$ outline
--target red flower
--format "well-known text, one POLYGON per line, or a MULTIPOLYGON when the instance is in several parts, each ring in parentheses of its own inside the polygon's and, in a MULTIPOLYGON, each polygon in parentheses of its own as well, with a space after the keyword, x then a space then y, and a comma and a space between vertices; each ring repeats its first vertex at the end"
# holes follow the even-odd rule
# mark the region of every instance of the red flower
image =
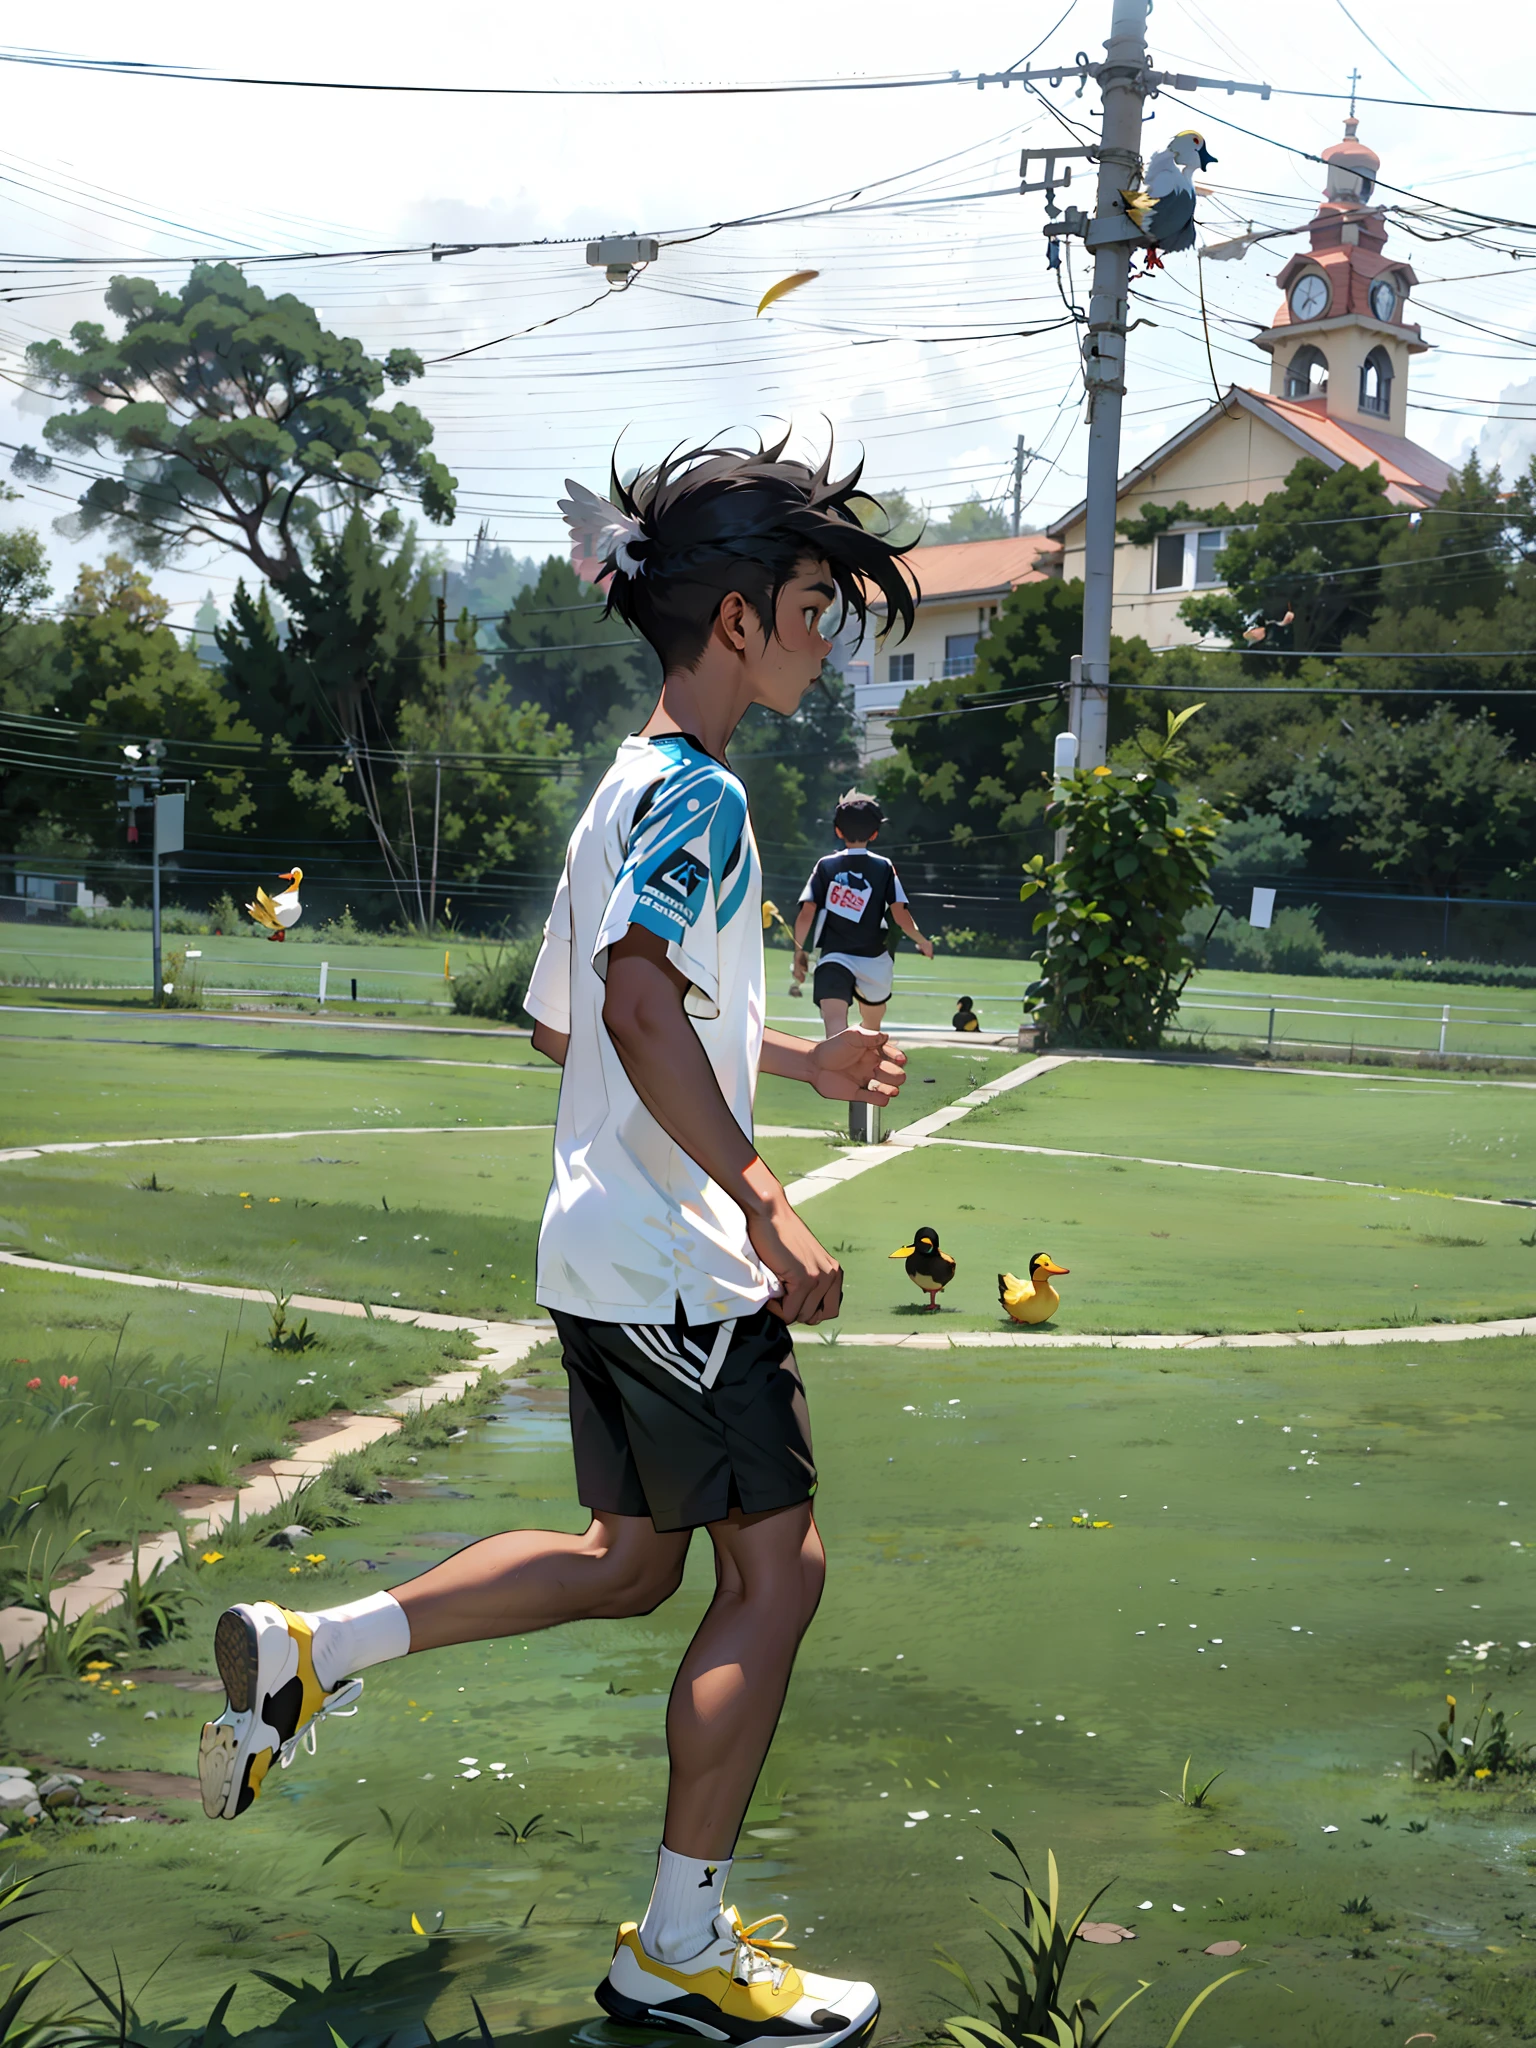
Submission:
POLYGON ((64 1389, 72 1389, 78 1387, 78 1376, 59 1375, 59 1386, 64 1389))
POLYGON ((41 1388, 42 1382, 40 1378, 34 1378, 26 1383, 26 1391, 35 1391, 41 1388))

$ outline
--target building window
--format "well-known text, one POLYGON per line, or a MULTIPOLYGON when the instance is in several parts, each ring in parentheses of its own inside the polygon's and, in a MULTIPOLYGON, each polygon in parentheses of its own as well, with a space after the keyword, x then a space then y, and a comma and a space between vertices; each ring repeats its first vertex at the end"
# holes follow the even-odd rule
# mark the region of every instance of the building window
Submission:
POLYGON ((1197 588, 1220 584, 1223 580, 1217 569, 1217 559, 1227 543, 1228 536, 1225 530, 1218 529, 1198 532, 1192 536, 1195 546, 1194 582, 1197 588))
POLYGON ((1383 348, 1378 347, 1371 350, 1361 367, 1360 380, 1359 411, 1383 417, 1389 416, 1391 404, 1391 388, 1393 373, 1390 358, 1383 348))
POLYGON ((974 668, 976 649, 980 634, 972 633, 946 635, 945 643, 944 677, 962 677, 971 674, 974 668))
POLYGON ((910 653, 893 654, 888 657, 888 680, 892 682, 910 683, 913 679, 914 654, 910 653))
POLYGON ((1284 394, 1288 399, 1303 399, 1325 396, 1328 388, 1328 365, 1325 357, 1316 346, 1303 345, 1291 358, 1286 371, 1284 394))
POLYGON ((1180 532, 1161 535, 1156 539, 1154 558, 1154 590, 1182 589, 1184 583, 1185 533, 1180 532))
POLYGON ((1169 591, 1218 586, 1223 580, 1217 569, 1217 559, 1231 537, 1227 529, 1180 531, 1159 536, 1154 545, 1153 590, 1169 591))

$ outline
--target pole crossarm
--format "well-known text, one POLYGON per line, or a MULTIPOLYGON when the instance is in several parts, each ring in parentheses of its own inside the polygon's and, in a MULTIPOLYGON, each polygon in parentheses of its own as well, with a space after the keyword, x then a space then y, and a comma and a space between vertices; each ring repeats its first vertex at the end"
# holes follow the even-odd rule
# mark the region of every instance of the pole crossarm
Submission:
MULTIPOLYGON (((995 73, 979 73, 975 79, 978 91, 993 83, 1007 88, 1015 82, 1029 87, 1042 82, 1058 88, 1068 76, 1081 80, 1080 91, 1091 80, 1097 83, 1105 72, 1125 67, 1091 60, 1081 51, 1070 64, 1041 65, 995 73)), ((1137 87, 1143 94, 1155 94, 1165 88, 1177 91, 1204 89, 1220 90, 1230 95, 1253 92, 1266 101, 1273 91, 1269 83, 1210 78, 1177 72, 1148 70, 1143 63, 1135 68, 1137 87)), ((1054 153, 1063 156, 1076 152, 1061 150, 1054 153)))

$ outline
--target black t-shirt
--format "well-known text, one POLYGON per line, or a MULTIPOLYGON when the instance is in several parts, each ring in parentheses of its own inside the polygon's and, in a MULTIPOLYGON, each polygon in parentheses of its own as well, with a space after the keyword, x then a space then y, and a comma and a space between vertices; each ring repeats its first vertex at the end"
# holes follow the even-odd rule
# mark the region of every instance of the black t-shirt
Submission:
POLYGON ((810 942, 824 953, 841 953, 856 958, 872 958, 885 951, 885 924, 888 908, 908 900, 891 861, 868 850, 845 850, 823 857, 813 869, 799 901, 816 903, 819 913, 810 942))

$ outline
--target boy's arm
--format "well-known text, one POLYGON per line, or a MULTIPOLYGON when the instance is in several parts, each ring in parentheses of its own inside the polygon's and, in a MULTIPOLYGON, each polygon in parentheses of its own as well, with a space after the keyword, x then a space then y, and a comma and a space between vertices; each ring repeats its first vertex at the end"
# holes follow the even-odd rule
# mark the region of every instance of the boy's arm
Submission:
POLYGON ((792 969, 792 978, 796 985, 803 984, 810 966, 805 944, 816 919, 817 907, 814 901, 807 900, 800 905, 794 924, 793 935, 795 948, 792 969))
POLYGON ((558 1031, 541 1021, 535 1023, 531 1036, 532 1049, 564 1068, 569 1042, 569 1033, 558 1031))
POLYGON ((882 1106, 892 1100, 904 1084, 906 1057, 884 1034, 853 1027, 830 1039, 808 1040, 770 1028, 765 1031, 760 1070, 775 1076, 804 1082, 828 1099, 862 1102, 882 1106))
POLYGON ((920 933, 909 907, 905 902, 898 902, 889 906, 889 915, 893 922, 912 939, 919 952, 931 959, 934 955, 934 943, 920 933))
POLYGON ((791 1208, 776 1177, 758 1156, 728 1107, 682 1001, 690 982, 668 959, 667 940, 633 923, 608 951, 603 1022, 636 1093, 663 1130, 743 1209, 753 1250, 781 1285, 780 1297, 768 1305, 783 1321, 816 1323, 839 1315, 843 1272, 791 1208))

